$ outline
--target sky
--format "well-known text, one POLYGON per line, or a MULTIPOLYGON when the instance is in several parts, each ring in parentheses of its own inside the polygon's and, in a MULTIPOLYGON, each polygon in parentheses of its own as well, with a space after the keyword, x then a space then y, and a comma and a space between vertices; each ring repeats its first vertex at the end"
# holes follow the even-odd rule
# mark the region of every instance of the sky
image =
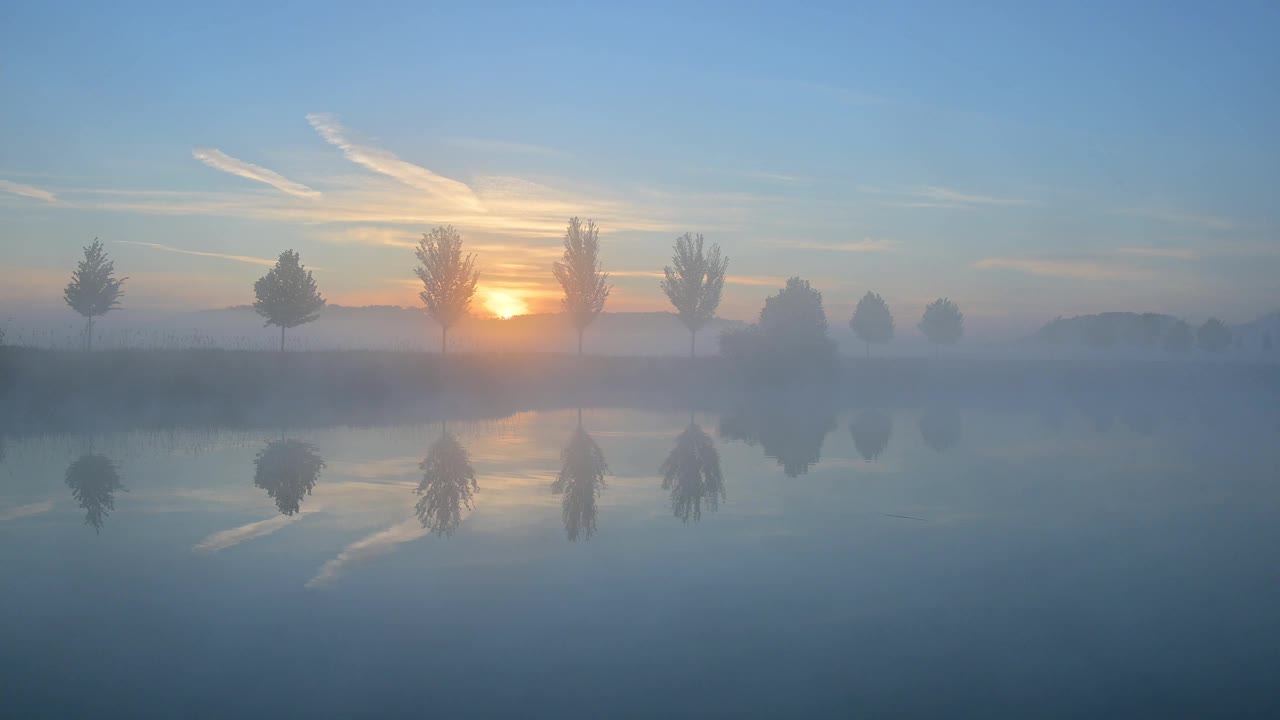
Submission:
POLYGON ((82 247, 98 237, 127 277, 125 308, 176 311, 250 303, 253 283, 284 249, 297 249, 330 303, 417 305, 412 248, 421 234, 442 223, 457 227, 481 270, 475 313, 557 311, 560 293, 550 272, 569 216, 593 218, 601 228, 602 261, 615 283, 607 311, 668 310, 657 282, 678 234, 702 233, 731 259, 721 315, 749 321, 789 275, 803 276, 823 293, 832 327, 843 326, 860 295, 875 290, 891 304, 900 327, 911 327, 928 301, 945 295, 962 306, 968 327, 995 334, 1022 332, 1057 316, 1126 309, 1241 322, 1280 309, 1280 51, 1280 4, 1272 3, 646 3, 375 3, 350 4, 4 3, 0 15, 0 310, 55 309, 82 247))

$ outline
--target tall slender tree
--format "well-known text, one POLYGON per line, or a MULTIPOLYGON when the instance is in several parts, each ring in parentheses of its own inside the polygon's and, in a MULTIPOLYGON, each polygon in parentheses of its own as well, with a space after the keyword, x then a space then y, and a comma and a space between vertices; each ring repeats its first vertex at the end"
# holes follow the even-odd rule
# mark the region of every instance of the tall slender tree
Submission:
POLYGON ((728 258, 722 257, 719 244, 712 244, 709 250, 704 253, 704 239, 701 234, 693 235, 687 233, 675 240, 672 259, 674 265, 664 266, 664 278, 660 283, 661 288, 677 311, 679 318, 691 333, 690 346, 690 358, 695 356, 697 331, 713 318, 720 302, 724 284, 728 258))
POLYGON ((963 314, 955 303, 946 298, 939 298, 927 306, 918 325, 921 332, 931 341, 935 344, 935 352, 943 344, 949 345, 958 342, 963 334, 963 314))
POLYGON ((452 225, 436 227, 429 233, 424 234, 415 252, 420 264, 414 271, 423 284, 423 289, 419 294, 428 314, 441 326, 441 354, 447 353, 448 330, 469 311, 471 301, 475 293, 479 274, 475 267, 475 254, 462 255, 462 237, 452 225))
POLYGON ((852 330, 866 344, 866 354, 869 358, 871 344, 888 342, 894 335, 894 321, 889 308, 881 296, 869 290, 858 303, 849 324, 852 330))
POLYGON ((319 293, 311 272, 302 265, 298 254, 290 249, 281 253, 275 266, 254 283, 255 299, 254 310, 265 319, 265 326, 275 325, 280 327, 280 352, 285 350, 285 330, 316 320, 326 303, 319 293))
POLYGON ((118 308, 123 294, 122 285, 127 278, 114 278, 114 263, 108 257, 99 241, 96 237, 91 244, 84 248, 84 259, 80 261, 64 291, 64 301, 86 320, 82 345, 86 351, 91 350, 94 318, 118 308))
POLYGON ((602 310, 612 287, 607 284, 608 274, 600 271, 598 229, 593 221, 587 220, 585 225, 578 217, 570 218, 564 239, 564 252, 561 260, 553 263, 553 272, 564 292, 562 305, 578 333, 578 356, 582 355, 582 340, 585 329, 602 310))

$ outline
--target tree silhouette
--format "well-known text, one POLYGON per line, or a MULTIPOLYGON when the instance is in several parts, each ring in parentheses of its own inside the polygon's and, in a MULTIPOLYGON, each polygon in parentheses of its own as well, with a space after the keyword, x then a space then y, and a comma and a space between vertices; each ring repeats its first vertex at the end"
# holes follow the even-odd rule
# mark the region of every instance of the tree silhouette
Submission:
POLYGON ((741 441, 753 446, 761 446, 766 457, 775 459, 786 475, 793 478, 807 473, 811 466, 819 462, 826 435, 836 428, 836 417, 826 396, 782 393, 774 395, 751 396, 720 419, 719 434, 724 438, 741 441))
POLYGON ((711 438, 693 421, 677 438, 676 445, 658 470, 663 476, 662 488, 669 491, 672 513, 684 522, 700 520, 704 502, 709 512, 714 512, 725 493, 719 454, 711 438))
POLYGON ((943 344, 949 345, 954 344, 960 340, 963 334, 963 314, 955 303, 946 298, 939 298, 927 306, 918 325, 919 330, 935 345, 935 352, 943 344))
POLYGON ((1176 352, 1187 352, 1192 349, 1193 341, 1192 331, 1189 324, 1182 320, 1178 320, 1169 327, 1165 335, 1163 344, 1165 351, 1176 352))
POLYGON ((805 280, 793 276, 782 290, 767 299, 756 324, 745 328, 724 333, 720 338, 721 349, 732 367, 744 373, 753 381, 784 383, 794 380, 808 381, 832 375, 837 361, 835 344, 827 334, 828 327, 822 304, 822 295, 805 280))
POLYGON ((461 235, 450 225, 436 228, 422 237, 415 252, 420 264, 414 271, 423 284, 423 290, 418 294, 428 313, 441 327, 441 354, 447 353, 447 335, 451 326, 467 314, 476 289, 479 273, 474 269, 475 261, 474 253, 463 256, 461 235))
POLYGON ((299 512, 302 499, 311 493, 321 471, 326 466, 314 445, 296 439, 284 439, 270 442, 257 453, 254 462, 255 466, 254 485, 265 490, 274 501, 281 514, 291 516, 299 512))
POLYGON ((100 531, 105 519, 114 508, 114 496, 116 491, 124 489, 116 467, 107 457, 99 454, 84 453, 68 467, 65 476, 65 482, 72 491, 73 497, 86 512, 85 523, 92 526, 96 532, 100 531))
POLYGON ((302 265, 298 254, 292 250, 286 250, 279 257, 275 266, 254 283, 255 299, 254 308, 258 314, 266 319, 265 325, 275 325, 280 327, 280 351, 285 351, 285 329, 316 321, 326 302, 320 295, 311 272, 302 265))
POLYGON ((959 413, 951 409, 944 409, 934 408, 924 411, 919 420, 919 427, 922 438, 925 444, 936 452, 946 451, 958 443, 962 434, 962 422, 959 413))
POLYGON ((677 311, 679 318, 691 332, 690 357, 695 357, 696 332, 713 318, 721 299, 728 259, 722 258, 719 244, 713 244, 705 254, 703 236, 686 233, 674 241, 672 265, 664 267, 664 278, 660 283, 661 288, 677 311))
POLYGON ((1231 331, 1222 321, 1212 316, 1197 330, 1196 337, 1197 345, 1203 350, 1216 353, 1226 349, 1230 345, 1232 337, 1231 331))
POLYGON ((602 310, 612 286, 607 285, 608 274, 601 271, 599 256, 598 228, 591 219, 584 224, 578 217, 570 219, 564 239, 564 252, 561 260, 553 263, 553 273, 563 289, 562 305, 578 334, 578 354, 582 355, 582 340, 585 329, 602 310))
POLYGON ((605 487, 605 476, 609 471, 602 450, 584 430, 579 409, 578 423, 561 455, 562 466, 559 474, 552 485, 552 492, 562 496, 562 517, 568 540, 589 539, 596 532, 597 499, 605 487))
POLYGON ((869 357, 871 343, 886 343, 894 337, 894 321, 889 308, 881 296, 873 292, 868 291, 858 303, 849 324, 854 333, 865 343, 867 356, 869 357))
POLYGON ((416 492, 420 496, 414 508, 423 528, 428 529, 437 535, 451 536, 461 522, 464 510, 472 510, 473 495, 479 489, 468 451, 446 430, 429 450, 427 455, 420 465, 423 475, 416 492))
POLYGON ((118 308, 123 294, 122 285, 127 278, 114 278, 114 263, 109 258, 99 241, 96 237, 91 244, 83 249, 85 258, 79 262, 68 285, 64 290, 64 300, 69 306, 86 319, 82 346, 86 351, 91 350, 94 318, 118 308))
POLYGON ((858 413, 850 422, 850 431, 856 448, 863 459, 870 462, 876 460, 887 447, 892 433, 892 418, 886 411, 878 409, 868 409, 858 413))

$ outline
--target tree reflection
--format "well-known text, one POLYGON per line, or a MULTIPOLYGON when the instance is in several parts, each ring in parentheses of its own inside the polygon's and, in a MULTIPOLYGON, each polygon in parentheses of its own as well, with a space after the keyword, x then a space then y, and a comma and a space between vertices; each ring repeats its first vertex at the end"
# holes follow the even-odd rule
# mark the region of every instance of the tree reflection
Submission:
POLYGON ((302 499, 311 493, 320 472, 326 466, 314 445, 299 440, 284 439, 270 442, 255 456, 254 486, 264 489, 275 502, 280 513, 291 516, 299 512, 302 499))
POLYGON ((887 411, 879 409, 868 409, 860 412, 854 416, 850 423, 850 431, 857 450, 863 459, 870 462, 876 460, 886 449, 892 433, 892 418, 887 411))
POLYGON ((695 522, 700 520, 704 503, 708 512, 714 512, 718 507, 719 501, 724 498, 724 485, 719 455, 711 438, 693 421, 678 437, 675 446, 660 468, 663 479, 662 489, 669 491, 673 514, 686 523, 692 518, 695 522))
POLYGON ((68 467, 65 476, 65 483, 71 488, 73 497, 86 512, 85 523, 94 527, 95 532, 100 531, 105 519, 114 508, 114 496, 116 491, 124 489, 116 467, 107 457, 99 454, 84 453, 68 467))
POLYGON ((760 445, 767 457, 774 458, 789 477, 797 477, 808 472, 809 468, 820 461, 822 446, 826 435, 836 427, 835 415, 828 401, 808 395, 784 395, 767 398, 754 398, 720 419, 719 432, 722 437, 745 442, 752 446, 760 445))
POLYGON ((430 530, 437 535, 451 536, 461 522, 464 510, 471 510, 474 493, 479 489, 468 452, 447 429, 430 448, 426 457, 420 465, 423 475, 416 492, 419 496, 416 506, 416 513, 423 528, 430 530))
POLYGON ((596 532, 597 503, 598 497, 605 487, 604 477, 609 471, 602 451, 592 438, 585 432, 582 422, 582 416, 580 408, 578 414, 578 424, 561 454, 562 465, 559 475, 552 485, 552 492, 562 496, 562 516, 567 536, 570 541, 589 538, 596 532))
POLYGON ((943 409, 933 408, 925 411, 921 416, 919 422, 920 433, 925 444, 935 451, 943 452, 958 444, 962 434, 962 422, 959 413, 952 409, 943 409))

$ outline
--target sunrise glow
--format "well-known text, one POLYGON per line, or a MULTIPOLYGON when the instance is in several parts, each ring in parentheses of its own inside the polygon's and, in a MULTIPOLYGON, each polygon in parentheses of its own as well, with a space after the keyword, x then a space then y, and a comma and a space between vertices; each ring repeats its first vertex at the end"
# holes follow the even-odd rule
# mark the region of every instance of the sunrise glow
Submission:
POLYGON ((508 319, 516 315, 521 315, 529 313, 529 306, 525 301, 508 293, 495 291, 488 291, 484 303, 485 307, 497 317, 504 319, 508 319))

